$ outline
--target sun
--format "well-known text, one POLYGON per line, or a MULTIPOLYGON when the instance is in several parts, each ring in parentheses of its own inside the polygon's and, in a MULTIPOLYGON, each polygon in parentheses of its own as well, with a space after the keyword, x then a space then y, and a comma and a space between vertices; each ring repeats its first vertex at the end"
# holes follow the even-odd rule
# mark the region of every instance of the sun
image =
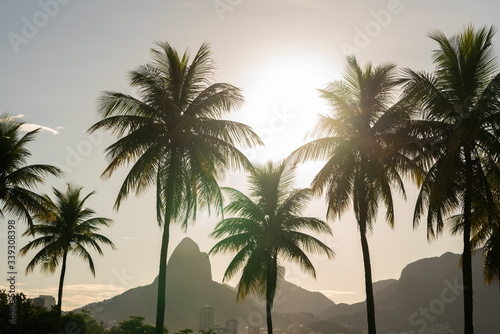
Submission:
POLYGON ((339 79, 339 71, 335 64, 317 55, 298 53, 292 55, 288 53, 269 56, 262 60, 257 61, 247 68, 243 90, 246 102, 239 113, 241 121, 251 126, 259 135, 266 146, 245 152, 250 160, 262 162, 283 159, 306 142, 306 137, 316 123, 318 115, 327 113, 329 109, 325 101, 319 97, 318 89, 323 88, 330 82, 339 79))

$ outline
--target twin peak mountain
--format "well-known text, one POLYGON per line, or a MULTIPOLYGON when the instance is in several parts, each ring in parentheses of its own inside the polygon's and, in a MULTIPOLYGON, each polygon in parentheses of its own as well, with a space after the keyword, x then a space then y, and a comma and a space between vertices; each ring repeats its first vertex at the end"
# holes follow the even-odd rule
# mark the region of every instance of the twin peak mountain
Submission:
MULTIPOLYGON (((460 329, 462 322, 463 295, 459 289, 452 303, 439 303, 439 299, 445 289, 451 284, 461 287, 461 271, 459 267, 460 254, 446 253, 439 257, 423 259, 410 264, 403 269, 399 280, 392 279, 374 283, 377 324, 385 329, 398 330, 420 330, 424 326, 440 326, 444 323, 451 329, 460 329), (420 311, 439 306, 439 312, 433 312, 431 321, 420 311)), ((184 238, 175 249, 169 259, 167 270, 165 324, 171 333, 182 329, 189 328, 197 332, 200 325, 200 308, 205 305, 212 305, 214 309, 214 324, 225 324, 228 319, 236 319, 239 323, 240 329, 246 326, 259 327, 266 327, 265 306, 263 301, 251 297, 236 303, 236 289, 230 286, 213 281, 210 261, 207 253, 201 252, 197 244, 189 238, 184 238)), ((362 329, 366 321, 366 311, 364 302, 351 305, 337 304, 319 292, 311 292, 282 279, 275 301, 273 315, 273 327, 285 329, 298 320, 313 330, 325 334, 338 332, 355 333, 362 329)), ((91 311, 96 320, 109 324, 116 324, 129 319, 131 315, 145 317, 145 323, 155 324, 158 277, 151 284, 130 289, 121 294, 101 302, 89 304, 83 307, 91 311)), ((484 326, 482 333, 500 333, 500 324, 493 322, 500 307, 500 295, 497 288, 486 287, 483 282, 482 271, 483 260, 481 252, 477 252, 473 258, 473 267, 475 322, 484 326)))
MULTIPOLYGON (((260 326, 265 327, 265 307, 262 301, 248 297, 243 301, 236 302, 236 289, 230 286, 213 281, 211 271, 211 264, 207 253, 201 252, 198 246, 192 239, 185 237, 174 250, 170 257, 167 268, 167 280, 165 320, 166 327, 171 331, 189 328, 196 332, 199 328, 200 307, 206 305, 212 305, 214 309, 214 323, 225 324, 228 319, 237 319, 241 326, 260 326)), ((121 294, 101 302, 89 304, 83 307, 91 311, 96 319, 107 324, 118 323, 129 319, 129 315, 145 317, 145 323, 155 324, 158 276, 150 285, 142 286, 128 290, 121 294)), ((318 314, 336 304, 319 292, 312 292, 286 281, 282 281, 279 286, 279 290, 274 307, 274 312, 286 314, 290 313, 309 312, 318 314)), ((278 327, 288 325, 287 317, 277 314, 273 320, 278 327)))

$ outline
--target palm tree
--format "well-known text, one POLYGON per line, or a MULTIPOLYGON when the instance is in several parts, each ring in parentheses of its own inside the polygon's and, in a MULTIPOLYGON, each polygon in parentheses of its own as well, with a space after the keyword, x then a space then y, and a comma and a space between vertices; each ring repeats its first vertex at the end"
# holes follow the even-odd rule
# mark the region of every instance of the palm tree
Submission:
POLYGON ((326 223, 319 219, 301 216, 301 212, 305 209, 312 196, 310 189, 293 189, 294 174, 283 162, 277 165, 269 163, 265 166, 253 170, 250 179, 250 198, 234 188, 224 188, 232 201, 224 208, 227 213, 236 215, 235 217, 227 218, 218 223, 211 235, 215 239, 226 237, 217 243, 211 250, 210 254, 232 252, 237 253, 229 265, 224 275, 224 280, 229 280, 241 269, 242 273, 238 286, 237 300, 242 299, 250 292, 265 296, 268 334, 272 334, 273 330, 271 313, 273 305, 278 279, 283 275, 283 271, 278 262, 279 258, 299 264, 303 270, 316 277, 316 273, 312 263, 303 250, 318 253, 325 253, 329 258, 333 258, 334 252, 319 240, 300 231, 306 229, 314 232, 331 234, 331 229, 326 223))
POLYGON ((81 258, 88 263, 91 272, 95 277, 95 269, 91 254, 86 250, 89 246, 103 256, 100 244, 108 245, 115 249, 114 244, 106 237, 98 233, 100 227, 109 225, 112 221, 106 218, 94 217, 96 211, 85 207, 85 201, 96 192, 92 192, 81 199, 81 188, 67 184, 64 193, 54 188, 55 202, 46 195, 43 197, 46 212, 35 216, 39 223, 34 225, 32 229, 28 229, 23 235, 37 237, 19 250, 22 257, 29 251, 41 248, 29 263, 26 269, 26 274, 33 271, 36 266, 40 265, 42 270, 54 273, 59 264, 61 264, 61 271, 59 283, 57 307, 57 316, 60 320, 61 312, 63 287, 66 270, 67 256, 71 253, 81 258))
POLYGON ((14 118, 6 114, 0 115, 0 217, 3 217, 6 213, 14 215, 28 222, 29 226, 33 228, 32 214, 40 213, 43 208, 40 204, 42 197, 29 189, 43 183, 47 174, 58 176, 61 172, 58 168, 48 165, 39 164, 33 165, 27 165, 27 161, 31 155, 26 146, 32 141, 39 130, 33 130, 21 136, 21 128, 24 123, 20 122, 14 118))
POLYGON ((488 286, 495 283, 498 284, 500 283, 500 228, 498 225, 494 225, 494 227, 490 231, 489 237, 487 238, 483 249, 484 255, 484 266, 483 270, 485 282, 488 286))
POLYGON ((416 132, 432 138, 432 151, 424 158, 424 164, 428 166, 416 204, 414 220, 415 227, 425 211, 427 215, 427 230, 429 239, 436 237, 443 229, 443 218, 459 210, 463 216, 463 244, 464 324, 464 333, 468 334, 473 333, 473 306, 471 240, 471 227, 473 223, 473 204, 480 197, 489 212, 495 212, 495 206, 487 173, 499 173, 497 161, 500 150, 499 132, 500 120, 500 76, 497 72, 496 59, 492 49, 493 28, 482 28, 477 30, 470 26, 461 33, 449 39, 440 31, 433 32, 429 36, 440 45, 433 53, 433 59, 436 69, 434 74, 405 70, 403 99, 421 109, 423 118, 415 128, 416 132))
POLYGON ((381 200, 387 208, 386 219, 390 226, 394 226, 394 213, 392 189, 398 189, 405 198, 405 191, 401 174, 410 171, 416 171, 414 163, 403 154, 408 138, 401 130, 409 116, 402 104, 391 104, 397 81, 395 75, 395 64, 386 64, 375 67, 368 63, 363 71, 355 57, 348 57, 346 70, 342 80, 333 82, 324 90, 320 90, 321 97, 326 99, 335 110, 332 116, 321 116, 312 134, 319 138, 301 147, 292 154, 294 161, 302 161, 328 159, 326 163, 312 181, 312 191, 322 195, 325 191, 328 205, 327 217, 332 219, 339 218, 352 205, 360 233, 364 265, 368 329, 370 334, 376 334, 375 311, 369 250, 367 236, 372 230, 373 224, 377 216, 378 205, 381 200))
MULTIPOLYGON (((493 201, 495 205, 494 211, 490 206, 490 200, 481 196, 473 198, 471 214, 471 251, 482 251, 484 261, 483 266, 483 272, 484 280, 487 285, 492 285, 500 282, 500 189, 498 186, 500 179, 500 175, 490 175, 489 180, 492 189, 493 201)), ((464 214, 457 214, 449 219, 452 226, 452 234, 464 233, 464 214)), ((463 256, 460 263, 463 265, 463 256)))
POLYGON ((156 333, 160 334, 164 324, 167 257, 170 228, 170 223, 179 223, 186 228, 189 221, 195 219, 199 208, 209 208, 212 203, 219 213, 222 209, 222 197, 217 181, 228 167, 247 167, 251 164, 235 146, 250 146, 263 143, 248 126, 232 121, 219 119, 224 113, 230 111, 243 99, 239 89, 227 83, 211 83, 213 67, 208 44, 202 45, 190 64, 187 51, 181 56, 167 43, 157 43, 159 50, 152 50, 153 62, 140 66, 130 73, 130 85, 139 89, 139 98, 116 92, 104 92, 100 98, 98 111, 104 118, 90 128, 90 132, 100 129, 111 130, 119 139, 106 150, 111 162, 102 175, 108 177, 122 165, 133 164, 120 189, 115 204, 116 210, 132 189, 139 194, 151 186, 156 186, 156 210, 158 223, 163 229, 160 256, 156 326, 156 333))

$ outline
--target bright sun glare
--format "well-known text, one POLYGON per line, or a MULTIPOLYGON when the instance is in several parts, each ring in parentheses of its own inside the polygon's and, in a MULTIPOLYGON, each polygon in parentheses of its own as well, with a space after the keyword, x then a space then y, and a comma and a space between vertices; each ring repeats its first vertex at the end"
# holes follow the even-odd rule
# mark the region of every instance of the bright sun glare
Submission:
POLYGON ((326 103, 319 97, 318 89, 323 88, 331 81, 339 79, 339 69, 325 59, 310 56, 267 57, 266 61, 258 62, 254 68, 248 70, 243 88, 246 102, 239 112, 239 120, 251 126, 259 135, 265 143, 265 147, 253 149, 245 152, 252 161, 264 162, 270 160, 275 161, 287 157, 291 152, 310 140, 305 138, 315 125, 318 115, 327 113, 329 109, 326 103))

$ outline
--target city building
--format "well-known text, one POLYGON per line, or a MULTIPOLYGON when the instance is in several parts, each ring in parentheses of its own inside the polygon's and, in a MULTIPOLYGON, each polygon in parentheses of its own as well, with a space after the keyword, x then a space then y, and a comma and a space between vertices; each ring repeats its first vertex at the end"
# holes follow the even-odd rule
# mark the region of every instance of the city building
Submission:
POLYGON ((248 329, 248 334, 260 334, 260 327, 258 326, 250 326, 248 329))
POLYGON ((238 321, 234 319, 231 319, 226 321, 226 326, 225 333, 228 334, 238 334, 238 327, 239 323, 238 321))
POLYGON ((213 326, 212 329, 215 334, 224 334, 225 332, 225 328, 224 326, 220 324, 217 324, 213 326))
POLYGON ((41 307, 46 309, 50 311, 51 307, 56 305, 56 302, 54 297, 50 295, 39 295, 41 296, 32 299, 34 307, 41 307))
POLYGON ((212 305, 205 305, 200 308, 200 330, 202 330, 206 331, 210 329, 213 329, 213 319, 214 309, 212 305))

